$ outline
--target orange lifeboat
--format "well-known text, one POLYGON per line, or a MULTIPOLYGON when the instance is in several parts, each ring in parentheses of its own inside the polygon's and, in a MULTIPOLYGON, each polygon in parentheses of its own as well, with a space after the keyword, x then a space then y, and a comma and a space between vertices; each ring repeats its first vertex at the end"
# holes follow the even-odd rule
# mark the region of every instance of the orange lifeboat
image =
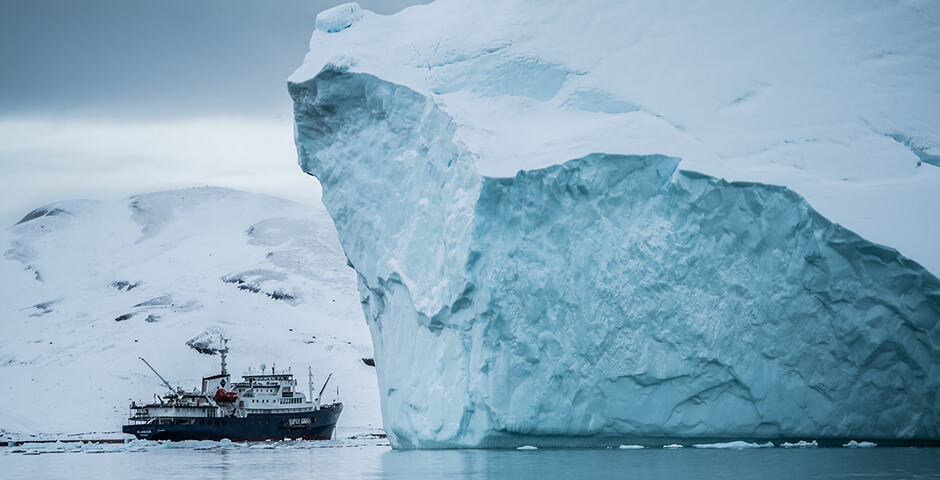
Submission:
POLYGON ((235 402, 238 396, 236 392, 232 391, 232 392, 227 391, 221 388, 220 388, 215 392, 214 398, 216 402, 225 403, 231 403, 235 402))

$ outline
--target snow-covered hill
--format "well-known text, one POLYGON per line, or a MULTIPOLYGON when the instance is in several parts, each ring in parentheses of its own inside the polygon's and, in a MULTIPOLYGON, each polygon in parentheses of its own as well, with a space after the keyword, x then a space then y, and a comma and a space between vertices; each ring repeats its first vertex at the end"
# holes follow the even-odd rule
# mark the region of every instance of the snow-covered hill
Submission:
POLYGON ((263 364, 293 369, 306 392, 307 366, 312 366, 317 387, 332 371, 328 400, 339 387, 339 398, 347 405, 337 431, 375 430, 381 427, 374 369, 360 360, 373 354, 355 285, 355 273, 347 267, 332 222, 322 209, 294 203, 278 198, 209 187, 139 195, 120 202, 66 201, 38 208, 0 235, 0 322, 0 429, 7 436, 84 434, 91 437, 114 436, 126 417, 130 400, 148 400, 163 390, 160 382, 137 357, 145 357, 169 382, 191 389, 201 376, 218 371, 220 357, 200 354, 185 342, 215 327, 231 338, 229 368, 236 375, 263 364))

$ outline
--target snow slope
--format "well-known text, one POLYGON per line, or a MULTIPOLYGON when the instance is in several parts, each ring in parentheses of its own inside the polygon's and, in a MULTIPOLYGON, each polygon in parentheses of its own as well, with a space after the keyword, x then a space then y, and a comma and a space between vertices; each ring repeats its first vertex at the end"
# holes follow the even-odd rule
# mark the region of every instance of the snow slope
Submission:
POLYGON ((799 2, 776 6, 760 3, 443 1, 384 18, 348 5, 327 12, 312 37, 310 53, 288 84, 295 103, 295 136, 301 167, 322 180, 324 199, 358 279, 376 353, 385 430, 396 447, 564 445, 656 438, 881 438, 938 439, 940 348, 940 254, 935 247, 940 203, 940 89, 940 9, 930 3, 799 2))
POLYGON ((315 389, 332 372, 329 400, 338 388, 346 407, 338 427, 365 431, 380 428, 374 369, 363 364, 360 358, 373 356, 367 331, 362 321, 353 272, 347 266, 330 219, 323 210, 273 197, 207 187, 139 195, 120 202, 64 201, 36 209, 0 235, 0 313, 3 324, 0 339, 0 376, 3 380, 0 410, 0 433, 17 438, 33 435, 60 437, 75 435, 96 438, 119 435, 130 400, 149 400, 164 387, 137 357, 142 355, 171 383, 188 389, 197 386, 201 376, 218 372, 220 357, 200 354, 186 343, 209 329, 221 329, 230 339, 229 370, 238 375, 263 363, 280 369, 291 367, 306 392, 306 366, 313 366, 315 389))

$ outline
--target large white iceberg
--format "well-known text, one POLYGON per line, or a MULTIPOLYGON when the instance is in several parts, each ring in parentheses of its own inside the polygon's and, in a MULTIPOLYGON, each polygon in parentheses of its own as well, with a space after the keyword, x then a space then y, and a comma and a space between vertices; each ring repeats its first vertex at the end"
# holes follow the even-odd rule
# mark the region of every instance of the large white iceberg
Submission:
POLYGON ((364 11, 358 20, 339 32, 314 31, 309 54, 288 85, 295 102, 295 135, 301 167, 318 178, 349 262, 358 274, 362 303, 373 338, 385 429, 393 446, 408 448, 645 443, 676 438, 743 439, 843 438, 940 439, 940 281, 926 269, 940 266, 935 240, 939 236, 940 171, 935 165, 940 136, 938 10, 930 4, 802 5, 586 2, 454 1, 410 8, 391 18, 364 11))

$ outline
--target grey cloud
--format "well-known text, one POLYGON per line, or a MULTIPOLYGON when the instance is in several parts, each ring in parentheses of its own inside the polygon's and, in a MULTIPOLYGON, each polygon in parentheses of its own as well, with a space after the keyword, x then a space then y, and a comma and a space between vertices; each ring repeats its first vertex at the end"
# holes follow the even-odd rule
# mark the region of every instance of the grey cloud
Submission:
MULTIPOLYGON (((256 0, 175 0, 163 1, 107 0, 33 0, 0 2, 0 115, 27 113, 110 116, 184 116, 189 113, 290 115, 290 102, 284 87, 287 76, 301 63, 318 12, 343 1, 301 0, 260 1, 256 0)), ((378 13, 392 13, 418 1, 363 1, 359 4, 378 13)))

